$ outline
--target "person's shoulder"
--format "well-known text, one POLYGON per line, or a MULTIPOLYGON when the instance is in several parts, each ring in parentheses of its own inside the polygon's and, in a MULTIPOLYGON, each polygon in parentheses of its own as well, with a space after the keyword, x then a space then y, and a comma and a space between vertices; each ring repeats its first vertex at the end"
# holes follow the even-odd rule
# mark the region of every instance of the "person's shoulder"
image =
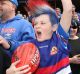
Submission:
POLYGON ((27 27, 29 25, 32 25, 29 21, 23 18, 19 20, 20 23, 26 25, 27 23, 27 27))
POLYGON ((24 26, 25 28, 28 27, 32 27, 32 24, 27 20, 17 15, 16 14, 15 20, 17 20, 18 24, 24 26))
POLYGON ((23 22, 29 22, 29 21, 18 15, 17 15, 13 18, 16 20, 23 22))

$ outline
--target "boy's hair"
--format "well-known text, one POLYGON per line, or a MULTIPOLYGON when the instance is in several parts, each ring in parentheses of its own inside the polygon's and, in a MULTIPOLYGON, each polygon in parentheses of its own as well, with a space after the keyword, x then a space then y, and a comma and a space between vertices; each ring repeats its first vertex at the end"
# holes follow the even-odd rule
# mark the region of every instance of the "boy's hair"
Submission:
POLYGON ((58 24, 59 20, 54 9, 50 6, 49 5, 48 3, 40 0, 41 1, 37 1, 33 2, 32 0, 30 1, 29 2, 28 7, 31 12, 33 17, 37 17, 43 14, 48 14, 50 18, 51 23, 52 25, 57 24, 58 24))
POLYGON ((43 14, 45 14, 49 15, 50 19, 52 25, 57 24, 58 24, 59 20, 54 9, 53 9, 48 6, 45 6, 37 8, 35 14, 34 12, 33 17, 37 17, 43 14))

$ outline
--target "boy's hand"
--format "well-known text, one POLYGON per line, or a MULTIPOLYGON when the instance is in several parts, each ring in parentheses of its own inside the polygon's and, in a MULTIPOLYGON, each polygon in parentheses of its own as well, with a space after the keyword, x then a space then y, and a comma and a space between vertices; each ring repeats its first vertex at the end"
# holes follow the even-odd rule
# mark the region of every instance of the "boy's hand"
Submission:
POLYGON ((21 66, 23 67, 16 68, 16 65, 21 61, 19 60, 11 64, 10 69, 9 67, 6 71, 6 74, 23 74, 28 73, 26 74, 31 74, 31 72, 27 73, 30 69, 29 65, 21 66))

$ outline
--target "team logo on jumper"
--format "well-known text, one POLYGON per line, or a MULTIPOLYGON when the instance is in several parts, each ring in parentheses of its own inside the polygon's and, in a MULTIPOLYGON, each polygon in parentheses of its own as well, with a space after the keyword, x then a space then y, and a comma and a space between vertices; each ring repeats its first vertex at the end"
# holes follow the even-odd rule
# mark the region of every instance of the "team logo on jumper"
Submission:
POLYGON ((17 30, 14 28, 2 28, 2 32, 7 33, 13 33, 17 30))
POLYGON ((57 47, 55 46, 53 47, 52 48, 50 54, 53 55, 57 53, 58 51, 57 47))

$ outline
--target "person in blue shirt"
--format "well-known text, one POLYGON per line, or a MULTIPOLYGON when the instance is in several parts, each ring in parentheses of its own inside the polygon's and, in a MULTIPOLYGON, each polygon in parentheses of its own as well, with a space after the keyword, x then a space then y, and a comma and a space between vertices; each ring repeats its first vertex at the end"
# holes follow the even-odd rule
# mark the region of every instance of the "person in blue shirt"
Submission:
POLYGON ((6 64, 6 65, 7 66, 9 62, 7 57, 8 57, 9 54, 10 57, 10 53, 12 53, 16 48, 16 47, 26 41, 28 41, 35 38, 35 34, 31 23, 21 17, 22 16, 15 15, 16 13, 15 12, 17 8, 18 4, 17 0, 0 0, 0 18, 1 16, 0 23, 0 48, 1 46, 0 52, 4 53, 2 54, 0 54, 0 71, 1 74, 5 74, 1 72, 3 71, 4 73, 3 68, 6 68, 6 67, 4 67, 5 65, 4 66, 3 63, 5 62, 6 64), (4 54, 7 55, 7 56, 4 57, 4 54), (6 51, 8 50, 11 52, 6 51), (7 50, 2 50, 5 49, 7 50), (4 60, 2 59, 5 59, 5 61, 4 60), (3 65, 2 67, 1 65, 2 65, 3 65))
MULTIPOLYGON (((72 13, 72 4, 71 0, 61 0, 61 1, 63 5, 63 12, 60 22, 59 21, 55 12, 54 9, 53 9, 48 5, 44 2, 40 0, 36 1, 37 0, 32 1, 32 4, 30 1, 32 0, 27 1, 32 5, 27 5, 30 6, 30 10, 33 16, 33 20, 34 28, 36 36, 36 39, 30 41, 30 42, 35 44, 39 50, 40 54, 40 63, 38 68, 35 72, 34 74, 71 74, 70 64, 69 59, 69 49, 67 48, 68 36, 67 34, 71 23, 72 13)), ((12 65, 6 70, 6 74, 10 74, 8 73, 14 74, 18 73, 19 74, 23 73, 24 74, 27 72, 29 72, 30 69, 31 68, 26 65, 28 67, 25 72, 25 70, 23 70, 23 67, 18 68, 14 67, 16 66, 13 62, 12 65)), ((19 64, 19 61, 18 62, 19 64)))

